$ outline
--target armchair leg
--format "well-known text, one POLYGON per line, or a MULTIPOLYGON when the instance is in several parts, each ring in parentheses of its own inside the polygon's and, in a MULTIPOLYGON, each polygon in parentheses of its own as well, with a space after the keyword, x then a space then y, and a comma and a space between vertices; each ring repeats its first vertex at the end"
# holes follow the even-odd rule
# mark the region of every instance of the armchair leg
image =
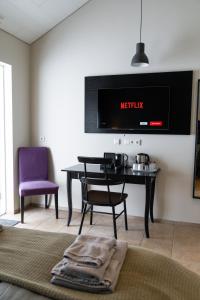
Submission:
POLYGON ((92 225, 93 217, 93 205, 91 205, 90 214, 90 225, 92 225))
POLYGON ((48 195, 45 195, 45 209, 49 208, 48 207, 48 195))
POLYGON ((55 207, 56 215, 56 219, 58 219, 58 193, 56 193, 55 196, 55 207))
POLYGON ((21 223, 24 223, 24 197, 22 196, 21 195, 20 200, 21 214, 21 223))
POLYGON ((112 206, 113 220, 114 234, 115 239, 117 239, 117 229, 116 225, 115 212, 115 208, 116 207, 112 206))
POLYGON ((128 230, 128 226, 127 217, 127 213, 126 204, 126 200, 124 200, 124 215, 125 225, 125 229, 128 230))
POLYGON ((82 234, 81 233, 84 220, 87 208, 87 204, 84 204, 83 212, 81 222, 79 229, 78 235, 82 234))

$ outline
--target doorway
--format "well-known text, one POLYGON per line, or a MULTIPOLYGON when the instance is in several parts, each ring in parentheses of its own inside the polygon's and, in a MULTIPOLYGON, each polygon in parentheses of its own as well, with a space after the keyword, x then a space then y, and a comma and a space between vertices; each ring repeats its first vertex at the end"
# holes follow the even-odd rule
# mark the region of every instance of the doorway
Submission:
POLYGON ((6 211, 6 162, 5 143, 5 71, 5 67, 3 63, 0 63, 0 215, 4 214, 6 211))
POLYGON ((6 63, 0 62, 0 215, 5 214, 8 210, 13 212, 14 204, 13 179, 13 125, 12 102, 12 66, 6 63))

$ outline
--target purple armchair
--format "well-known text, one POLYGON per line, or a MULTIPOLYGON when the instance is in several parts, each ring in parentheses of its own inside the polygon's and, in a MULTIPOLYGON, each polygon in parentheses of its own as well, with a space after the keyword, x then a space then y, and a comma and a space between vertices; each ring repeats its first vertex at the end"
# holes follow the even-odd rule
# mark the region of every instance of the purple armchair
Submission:
POLYGON ((21 210, 21 223, 24 223, 24 200, 26 196, 45 195, 45 208, 48 208, 48 194, 55 194, 55 201, 56 219, 58 219, 58 190, 59 186, 56 184, 48 180, 48 148, 44 147, 22 147, 18 149, 19 161, 19 190, 21 210))

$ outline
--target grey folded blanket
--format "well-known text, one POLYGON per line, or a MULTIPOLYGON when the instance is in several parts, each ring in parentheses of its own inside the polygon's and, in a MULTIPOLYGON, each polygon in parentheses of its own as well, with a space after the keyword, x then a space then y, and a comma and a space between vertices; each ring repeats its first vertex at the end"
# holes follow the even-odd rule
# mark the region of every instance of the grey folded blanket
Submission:
POLYGON ((96 269, 91 267, 91 273, 88 272, 88 270, 84 272, 84 268, 88 268, 90 267, 83 266, 81 267, 82 273, 71 273, 67 271, 66 272, 67 266, 64 259, 57 265, 52 269, 52 273, 53 277, 51 281, 52 283, 70 288, 91 292, 98 293, 106 292, 110 292, 114 291, 119 275, 122 265, 124 261, 128 245, 126 242, 121 241, 117 241, 115 250, 113 255, 110 254, 111 258, 104 273, 102 277, 97 275, 99 268, 96 268, 97 271, 93 273, 94 275, 92 279, 92 269, 96 269))
POLYGON ((73 243, 66 249, 63 256, 72 260, 86 265, 95 267, 99 267, 104 264, 107 259, 108 256, 111 249, 116 246, 116 241, 114 238, 98 237, 93 236, 89 235, 79 235, 73 243))
POLYGON ((53 275, 66 276, 78 280, 81 278, 81 281, 86 281, 86 282, 90 281, 94 283, 98 283, 98 282, 103 280, 105 273, 106 270, 108 266, 115 251, 113 247, 108 255, 106 262, 101 266, 97 268, 92 267, 87 265, 81 264, 77 262, 70 260, 72 259, 64 258, 55 266, 54 267, 51 272, 53 275))

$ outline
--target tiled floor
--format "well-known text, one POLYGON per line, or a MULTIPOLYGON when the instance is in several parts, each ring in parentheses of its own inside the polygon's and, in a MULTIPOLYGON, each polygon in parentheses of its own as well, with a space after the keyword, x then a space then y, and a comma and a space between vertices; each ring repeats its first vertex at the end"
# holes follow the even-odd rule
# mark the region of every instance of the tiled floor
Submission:
MULTIPOLYGON (((127 240, 130 245, 141 246, 152 250, 177 260, 182 264, 200 275, 200 225, 172 223, 174 222, 166 223, 158 223, 150 224, 150 239, 146 239, 144 235, 144 229, 143 218, 133 217, 129 217, 128 220, 129 230, 125 232, 123 219, 122 215, 118 220, 118 238, 120 239, 127 240)), ((66 221, 67 211, 59 211, 59 219, 55 220, 55 210, 31 207, 26 210, 25 215, 25 223, 23 224, 19 223, 16 227, 23 228, 28 228, 49 231, 77 234, 80 222, 80 213, 74 212, 71 224, 68 228, 66 225, 66 221)), ((94 214, 94 225, 90 226, 89 223, 89 216, 86 216, 86 218, 82 232, 96 235, 113 236, 112 218, 108 215, 94 214)), ((4 215, 3 218, 20 220, 20 214, 13 215, 4 215)))

